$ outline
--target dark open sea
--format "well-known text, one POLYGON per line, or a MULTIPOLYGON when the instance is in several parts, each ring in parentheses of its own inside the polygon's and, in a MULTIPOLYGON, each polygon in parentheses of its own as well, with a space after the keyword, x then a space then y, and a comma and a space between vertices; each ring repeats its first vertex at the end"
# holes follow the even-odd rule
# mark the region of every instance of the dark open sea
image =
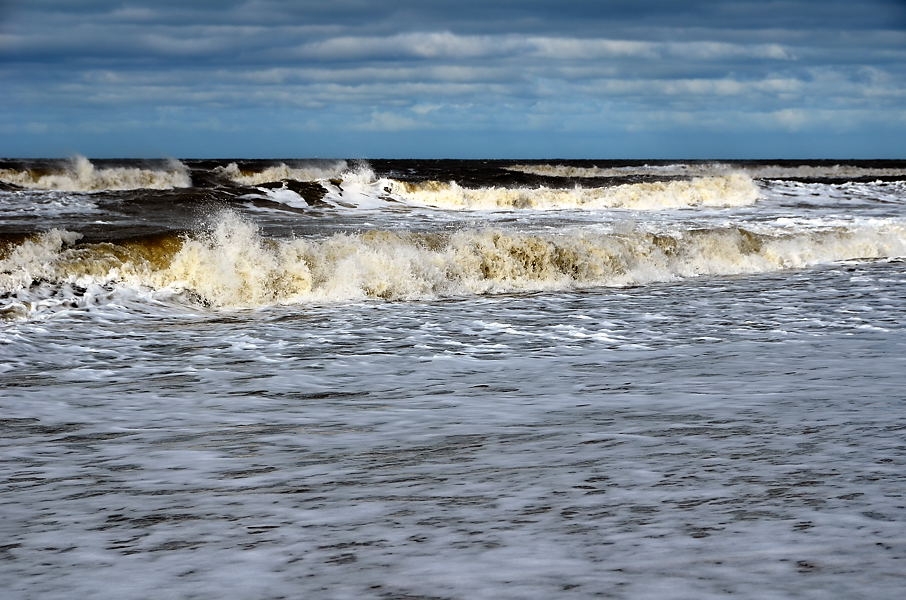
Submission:
POLYGON ((906 573, 906 161, 757 161, 93 160, 0 160, 0 597, 17 599, 246 598, 548 599, 553 598, 902 598, 906 573))

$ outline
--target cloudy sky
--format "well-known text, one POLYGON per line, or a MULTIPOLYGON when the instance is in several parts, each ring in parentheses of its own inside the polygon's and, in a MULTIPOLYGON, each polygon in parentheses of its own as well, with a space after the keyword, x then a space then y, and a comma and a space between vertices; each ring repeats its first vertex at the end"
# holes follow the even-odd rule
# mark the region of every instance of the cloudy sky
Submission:
POLYGON ((0 156, 258 157, 771 158, 906 157, 906 3, 902 0, 205 0, 0 0, 0 156))

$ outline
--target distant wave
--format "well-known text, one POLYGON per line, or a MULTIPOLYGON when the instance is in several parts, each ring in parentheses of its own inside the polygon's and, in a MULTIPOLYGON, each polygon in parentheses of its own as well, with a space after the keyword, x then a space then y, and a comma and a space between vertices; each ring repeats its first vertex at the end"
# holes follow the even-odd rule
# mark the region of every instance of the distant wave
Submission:
POLYGON ((32 169, 24 170, 0 169, 0 181, 27 189, 81 192, 91 192, 142 189, 155 189, 159 190, 191 187, 192 181, 188 170, 184 164, 176 160, 168 161, 165 169, 153 169, 134 167, 116 167, 98 168, 84 156, 76 156, 62 164, 62 169, 45 172, 32 169))
POLYGON ((580 166, 564 164, 516 164, 505 167, 506 170, 547 177, 579 178, 625 177, 635 175, 686 176, 710 176, 724 174, 732 169, 728 166, 719 164, 706 165, 677 163, 664 165, 645 165, 612 167, 580 166))
POLYGON ((258 170, 241 168, 237 163, 233 162, 221 167, 215 167, 214 172, 240 185, 254 186, 286 180, 299 181, 315 181, 341 178, 351 168, 345 159, 336 161, 311 161, 295 166, 290 166, 283 162, 258 170))
POLYGON ((906 169, 877 167, 863 167, 851 165, 836 164, 826 166, 804 165, 793 166, 771 165, 749 166, 744 169, 753 177, 761 179, 822 179, 841 180, 864 179, 876 177, 906 177, 906 169))
POLYGON ((752 202, 753 180, 841 181, 906 180, 906 170, 901 161, 866 161, 861 164, 777 164, 749 162, 701 162, 599 166, 564 163, 516 163, 476 161, 374 161, 384 168, 374 170, 367 161, 310 159, 279 162, 259 160, 241 160, 224 163, 206 160, 151 162, 134 160, 94 161, 77 155, 69 160, 5 160, 0 166, 0 191, 30 190, 87 193, 130 190, 216 189, 218 193, 236 192, 238 188, 293 189, 293 183, 309 184, 311 191, 320 185, 336 206, 377 206, 382 199, 449 210, 559 209, 574 208, 621 208, 650 209, 701 206, 737 206, 752 202), (720 201, 712 197, 712 191, 722 195, 720 201))
POLYGON ((635 176, 692 177, 721 176, 730 173, 744 173, 750 177, 758 179, 833 179, 846 180, 876 177, 906 177, 906 169, 889 167, 871 167, 842 164, 814 165, 792 165, 752 164, 744 165, 717 162, 713 163, 681 163, 611 167, 579 166, 564 164, 516 164, 505 167, 505 170, 547 177, 574 178, 606 178, 635 176))
POLYGON ((55 302, 83 302, 86 294, 115 296, 117 289, 145 290, 178 296, 207 306, 231 308, 305 302, 341 302, 372 298, 400 300, 592 287, 635 285, 693 277, 767 272, 846 260, 906 257, 906 227, 902 222, 878 221, 805 227, 765 226, 758 230, 728 226, 655 233, 636 229, 614 232, 573 228, 558 233, 535 233, 488 229, 472 229, 442 233, 378 230, 316 238, 275 239, 264 237, 256 226, 226 211, 204 231, 187 237, 171 234, 114 243, 79 243, 80 234, 56 230, 9 243, 0 253, 0 313, 8 318, 26 317, 55 302))
POLYGON ((758 188, 749 176, 742 174, 734 173, 722 176, 694 178, 690 180, 626 184, 607 187, 583 188, 464 188, 453 182, 447 183, 432 181, 419 183, 393 182, 390 187, 391 194, 407 203, 447 209, 491 210, 510 209, 594 209, 617 208, 640 210, 659 210, 698 207, 733 207, 750 205, 758 199, 758 188))
MULTIPOLYGON (((538 187, 464 187, 456 182, 428 181, 411 182, 377 177, 368 167, 342 172, 338 177, 318 181, 325 194, 318 200, 338 208, 380 208, 395 202, 409 206, 453 211, 556 210, 578 209, 582 210, 625 209, 653 211, 692 208, 717 208, 749 206, 759 198, 759 187, 746 175, 737 173, 716 177, 704 177, 685 180, 623 184, 606 187, 572 187, 560 188, 538 187)), ((262 190, 262 198, 295 207, 307 205, 300 195, 292 192, 291 187, 262 190)), ((270 176, 262 173, 254 175, 263 181, 270 176)))

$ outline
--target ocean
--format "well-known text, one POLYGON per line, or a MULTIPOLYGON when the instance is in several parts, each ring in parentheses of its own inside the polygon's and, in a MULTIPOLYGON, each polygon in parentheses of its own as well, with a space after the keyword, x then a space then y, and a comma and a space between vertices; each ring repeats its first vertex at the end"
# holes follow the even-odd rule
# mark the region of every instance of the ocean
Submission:
POLYGON ((17 599, 230 598, 524 599, 529 598, 900 598, 906 578, 906 161, 244 160, 93 160, 0 160, 0 597, 17 599))

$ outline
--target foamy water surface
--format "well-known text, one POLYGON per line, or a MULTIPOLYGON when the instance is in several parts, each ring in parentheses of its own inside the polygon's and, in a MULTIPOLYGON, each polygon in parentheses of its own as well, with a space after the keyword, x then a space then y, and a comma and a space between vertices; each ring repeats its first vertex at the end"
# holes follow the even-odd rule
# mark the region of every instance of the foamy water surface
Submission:
POLYGON ((16 598, 281 598, 535 598, 900 597, 906 556, 906 413, 904 192, 901 181, 744 181, 756 191, 750 201, 675 204, 675 189, 714 172, 695 173, 685 180, 639 181, 645 206, 567 208, 562 200, 636 184, 631 181, 534 182, 519 179, 501 187, 468 185, 470 164, 450 184, 432 162, 405 180, 406 164, 384 170, 324 162, 205 166, 214 184, 189 188, 149 192, 0 190, 0 224, 6 237, 0 258, 0 589, 16 598), (531 203, 497 203, 495 208, 440 207, 457 188, 490 198, 537 191, 531 203), (33 209, 27 194, 49 206, 61 197, 91 199, 89 208, 33 209), (429 199, 416 202, 398 190, 416 190, 429 199), (543 205, 553 189, 561 205, 543 205), (277 176, 278 186, 256 188, 277 176), (317 188, 292 177, 312 177, 317 188))

